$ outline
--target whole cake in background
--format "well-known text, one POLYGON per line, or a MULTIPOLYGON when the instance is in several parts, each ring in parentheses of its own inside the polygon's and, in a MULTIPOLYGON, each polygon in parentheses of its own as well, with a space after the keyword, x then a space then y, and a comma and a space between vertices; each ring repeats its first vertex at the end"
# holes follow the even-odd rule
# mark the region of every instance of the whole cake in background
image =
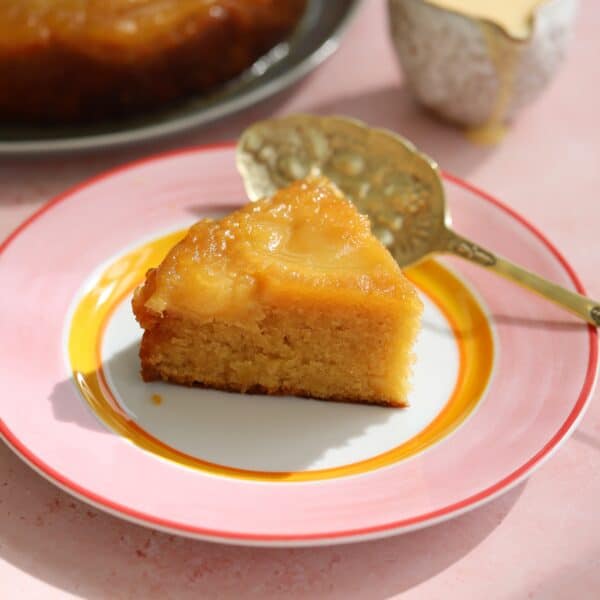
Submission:
POLYGON ((371 233, 369 220, 325 177, 298 181, 272 196, 247 205, 218 221, 204 220, 197 223, 156 269, 151 270, 133 297, 133 312, 144 330, 140 351, 142 378, 147 381, 158 379, 189 385, 196 384, 233 391, 297 395, 323 399, 406 406, 413 359, 413 345, 420 327, 422 304, 414 288, 385 247, 371 233))
POLYGON ((166 106, 181 98, 211 90, 238 75, 291 33, 304 12, 306 0, 0 0, 0 122, 41 124, 94 122, 103 119, 126 116, 166 106))

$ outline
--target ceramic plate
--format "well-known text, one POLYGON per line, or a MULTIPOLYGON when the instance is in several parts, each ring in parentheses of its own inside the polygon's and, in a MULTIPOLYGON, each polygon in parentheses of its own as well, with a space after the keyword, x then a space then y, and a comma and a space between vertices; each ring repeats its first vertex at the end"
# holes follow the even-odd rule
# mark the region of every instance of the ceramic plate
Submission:
POLYGON ((305 14, 292 36, 257 61, 250 69, 215 93, 188 99, 168 109, 129 119, 89 126, 69 127, 29 127, 0 123, 0 155, 36 154, 118 146, 158 138, 211 122, 239 111, 281 91, 300 79, 328 58, 338 47, 340 39, 357 7, 360 0, 308 0, 305 14))
MULTIPOLYGON (((10 446, 37 471, 67 491, 111 513, 153 527, 200 538, 255 545, 305 545, 377 538, 433 524, 478 506, 514 486, 552 454, 580 420, 593 388, 597 365, 597 332, 551 305, 480 268, 455 260, 429 261, 407 271, 426 304, 409 409, 396 409, 257 395, 244 395, 140 381, 137 352, 141 334, 129 308, 132 289, 192 222, 204 216, 217 216, 238 206, 245 194, 235 169, 234 148, 228 145, 188 150, 143 161, 102 176, 50 202, 2 245, 0 323, 1 432, 10 446)), ((457 230, 476 239, 485 233, 487 246, 567 287, 583 291, 570 266, 540 233, 500 202, 447 174, 445 183, 457 230)))

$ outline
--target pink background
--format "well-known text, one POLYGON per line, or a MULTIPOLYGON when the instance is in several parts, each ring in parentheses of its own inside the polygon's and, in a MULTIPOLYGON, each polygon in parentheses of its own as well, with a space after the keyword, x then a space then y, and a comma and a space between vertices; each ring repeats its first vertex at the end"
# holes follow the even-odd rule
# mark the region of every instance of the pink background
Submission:
MULTIPOLYGON (((319 549, 263 550, 196 542, 136 527, 92 509, 55 489, 19 461, 6 447, 0 445, 0 597, 39 598, 361 598, 596 598, 600 589, 600 520, 596 519, 600 487, 600 408, 596 399, 580 427, 562 449, 527 482, 495 502, 448 523, 419 532, 382 541, 319 549)), ((415 106, 401 80, 386 33, 385 3, 381 0, 366 0, 337 54, 322 68, 286 93, 223 123, 164 142, 122 151, 40 160, 0 161, 0 239, 53 194, 109 167, 157 151, 180 146, 235 138, 242 128, 258 118, 299 110, 344 113, 399 131, 438 160, 442 167, 483 187, 518 210, 546 233, 570 261, 593 297, 600 297, 598 222, 592 209, 600 186, 599 152, 600 62, 600 5, 592 0, 582 1, 576 36, 566 65, 542 98, 522 114, 503 144, 492 149, 473 146, 458 132, 435 121, 415 106)))

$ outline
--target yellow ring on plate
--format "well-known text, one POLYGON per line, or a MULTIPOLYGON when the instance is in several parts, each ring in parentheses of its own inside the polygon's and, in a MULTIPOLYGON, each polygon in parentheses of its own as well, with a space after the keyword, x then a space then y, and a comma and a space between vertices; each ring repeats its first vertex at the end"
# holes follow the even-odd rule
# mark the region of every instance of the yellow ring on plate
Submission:
POLYGON ((434 444, 456 429, 474 409, 486 388, 492 370, 494 350, 493 336, 487 319, 476 299, 461 281, 437 262, 430 260, 405 270, 406 274, 441 310, 452 327, 459 350, 459 372, 454 390, 444 408, 430 424, 415 436, 396 447, 369 459, 333 468, 309 471, 289 472, 268 472, 239 469, 209 462, 183 453, 165 444, 138 426, 120 407, 106 381, 101 358, 101 344, 106 324, 116 308, 144 278, 147 270, 159 264, 173 245, 183 238, 186 232, 181 231, 154 240, 115 260, 100 276, 91 289, 83 297, 74 311, 68 339, 68 352, 75 381, 81 393, 92 409, 108 427, 145 450, 181 465, 218 475, 258 481, 312 481, 360 474, 398 462, 415 454, 434 444))

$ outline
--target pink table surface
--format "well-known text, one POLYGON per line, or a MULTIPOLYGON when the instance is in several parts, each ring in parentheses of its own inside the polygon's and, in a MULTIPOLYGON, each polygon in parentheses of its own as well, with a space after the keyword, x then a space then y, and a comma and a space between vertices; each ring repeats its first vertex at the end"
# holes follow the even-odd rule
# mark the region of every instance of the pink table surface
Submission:
MULTIPOLYGON (((324 598, 397 598, 576 599, 600 598, 600 404, 597 395, 580 427, 561 450, 524 484, 499 499, 458 519, 418 532, 381 541, 316 549, 263 550, 204 543, 155 532, 114 518, 71 498, 40 478, 0 443, 0 598, 8 598, 324 598)), ((300 110, 349 114, 404 134, 437 159, 443 168, 466 178, 500 197, 540 227, 570 260, 592 296, 600 298, 600 242, 597 205, 600 185, 600 2, 583 0, 575 38, 565 67, 541 99, 523 113, 501 146, 488 149, 472 145, 458 132, 435 121, 415 105, 401 79, 387 35, 384 0, 365 0, 338 53, 316 72, 289 91, 222 123, 163 142, 121 151, 39 160, 0 160, 0 239, 51 196, 109 167, 167 148, 235 138, 243 128, 258 118, 300 110)))

